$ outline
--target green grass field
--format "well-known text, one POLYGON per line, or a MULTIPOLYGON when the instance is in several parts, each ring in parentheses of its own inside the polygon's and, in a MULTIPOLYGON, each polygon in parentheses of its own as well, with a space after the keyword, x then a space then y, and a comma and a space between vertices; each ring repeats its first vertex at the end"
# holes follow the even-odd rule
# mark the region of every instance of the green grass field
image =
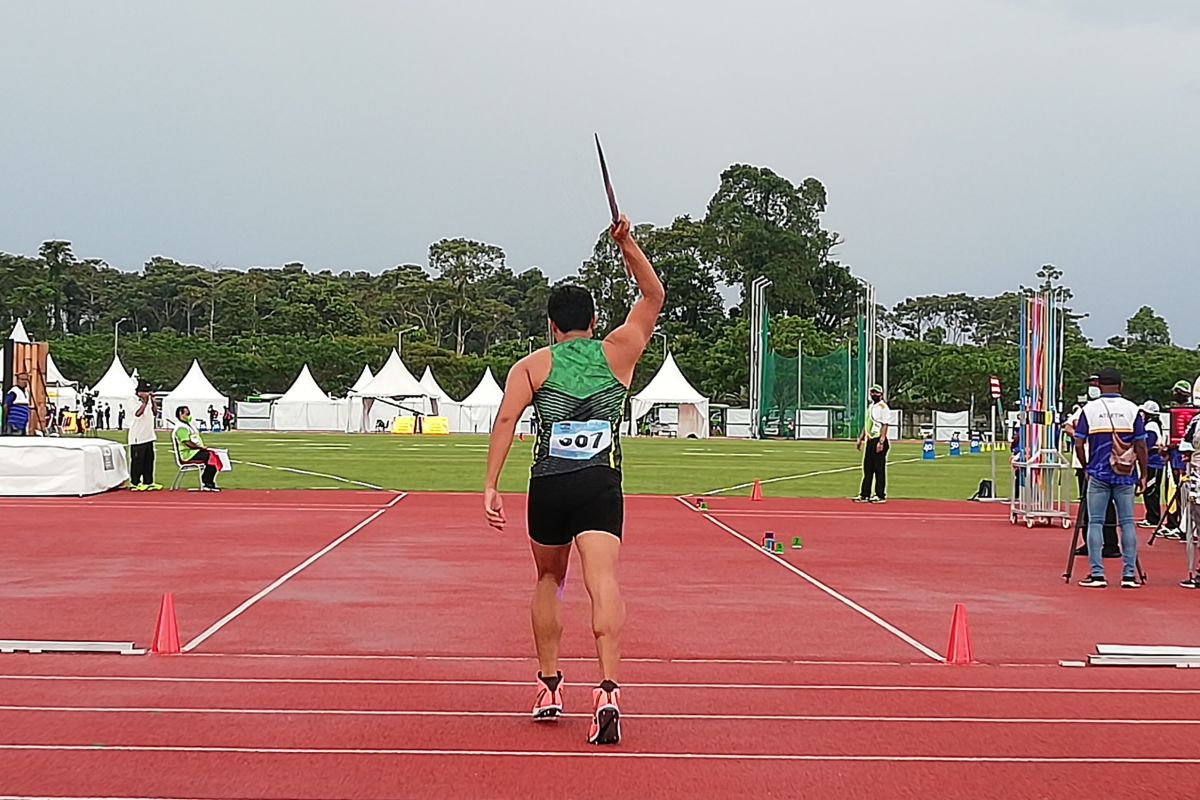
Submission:
MULTIPOLYGON (((218 480, 224 488, 280 489, 285 488, 353 489, 361 487, 325 475, 392 489, 416 491, 480 491, 488 443, 486 436, 408 437, 379 434, 289 434, 246 431, 206 437, 209 445, 229 449, 235 469, 218 480)), ((753 481, 795 476, 765 485, 766 496, 813 497, 848 497, 857 493, 862 458, 852 443, 824 441, 677 440, 638 438, 623 440, 625 487, 628 493, 672 495, 707 492, 753 481)), ((990 477, 990 456, 986 454, 949 459, 941 445, 936 461, 920 461, 920 443, 904 442, 894 445, 888 462, 889 498, 966 499, 974 493, 980 479, 990 477)), ((525 491, 531 443, 516 442, 501 483, 503 491, 525 491)), ((158 481, 169 485, 175 473, 168 435, 160 430, 157 453, 158 481)), ((1009 479, 1006 453, 996 453, 997 477, 1003 495, 1009 479)), ((123 442, 123 433, 102 434, 123 442)), ((745 487, 728 494, 749 494, 745 487)))

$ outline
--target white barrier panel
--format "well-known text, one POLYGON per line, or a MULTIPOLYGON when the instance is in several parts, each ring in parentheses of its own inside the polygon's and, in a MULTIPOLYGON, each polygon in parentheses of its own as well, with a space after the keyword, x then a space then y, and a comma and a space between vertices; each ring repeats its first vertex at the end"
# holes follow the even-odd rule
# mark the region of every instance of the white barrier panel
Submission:
POLYGON ((5 437, 0 440, 0 496, 79 496, 95 494, 119 487, 129 479, 129 467, 125 448, 121 444, 101 439, 68 439, 53 437, 5 437))
POLYGON ((830 422, 830 410, 800 410, 799 415, 798 439, 826 439, 831 437, 830 422))
POLYGON ((953 412, 934 411, 934 434, 937 441, 944 442, 949 441, 956 432, 962 441, 966 441, 968 437, 969 419, 969 411, 953 412))

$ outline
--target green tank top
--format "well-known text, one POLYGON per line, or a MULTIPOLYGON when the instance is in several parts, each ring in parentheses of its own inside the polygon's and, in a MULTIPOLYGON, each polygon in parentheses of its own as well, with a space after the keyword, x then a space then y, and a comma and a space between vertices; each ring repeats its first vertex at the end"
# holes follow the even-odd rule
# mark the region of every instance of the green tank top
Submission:
POLYGON ((619 470, 621 463, 619 431, 628 389, 613 376, 600 340, 579 338, 551 345, 551 370, 544 384, 533 395, 537 426, 531 477, 537 477, 568 473, 599 465, 619 470))

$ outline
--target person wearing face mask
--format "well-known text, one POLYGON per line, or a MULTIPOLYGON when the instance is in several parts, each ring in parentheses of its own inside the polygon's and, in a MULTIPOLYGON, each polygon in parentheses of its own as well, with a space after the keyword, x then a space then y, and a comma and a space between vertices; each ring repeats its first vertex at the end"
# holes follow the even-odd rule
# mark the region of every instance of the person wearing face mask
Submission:
MULTIPOLYGON (((1085 499, 1086 495, 1087 477, 1085 469, 1086 458, 1082 461, 1074 442, 1075 431, 1083 411, 1083 406, 1077 406, 1064 424, 1064 432, 1071 444, 1072 466, 1075 472, 1081 509, 1086 513, 1085 499)), ((1102 558, 1107 559, 1121 558, 1121 553, 1117 529, 1117 512, 1115 503, 1110 502, 1105 517, 1102 533, 1102 558)), ((1086 378, 1086 392, 1087 402, 1094 401, 1101 396, 1098 374, 1093 373, 1086 378)), ((1075 551, 1076 556, 1088 556, 1088 546, 1086 540, 1075 551)), ((1083 448, 1086 457, 1088 445, 1085 440, 1083 448)))
POLYGON ((192 416, 187 406, 181 406, 176 410, 177 418, 181 424, 177 426, 173 434, 178 444, 180 459, 183 463, 199 463, 205 465, 202 475, 202 491, 211 492, 220 492, 215 483, 215 476, 221 463, 216 454, 206 448, 200 435, 191 424, 192 416))
POLYGON ((1170 415, 1170 429, 1166 437, 1169 472, 1164 468, 1164 478, 1169 479, 1168 494, 1169 500, 1161 527, 1156 531, 1156 536, 1168 538, 1182 538, 1180 497, 1178 491, 1187 466, 1187 460, 1180 450, 1180 444, 1186 437, 1185 431, 1197 412, 1192 402, 1192 385, 1186 380, 1179 380, 1172 388, 1172 404, 1168 411, 1170 415))
POLYGON ((886 459, 890 446, 888 436, 889 420, 889 409, 883 398, 882 387, 877 384, 870 387, 871 404, 867 410, 866 420, 856 444, 857 448, 864 451, 863 470, 863 478, 859 494, 853 501, 880 503, 886 502, 886 459), (872 495, 872 481, 875 491, 872 495))
POLYGON ((1154 400, 1147 400, 1141 407, 1147 438, 1148 462, 1148 473, 1146 487, 1143 497, 1145 509, 1145 517, 1137 526, 1146 528, 1157 528, 1161 521, 1161 494, 1162 478, 1165 465, 1164 454, 1166 449, 1159 417, 1159 406, 1154 400))

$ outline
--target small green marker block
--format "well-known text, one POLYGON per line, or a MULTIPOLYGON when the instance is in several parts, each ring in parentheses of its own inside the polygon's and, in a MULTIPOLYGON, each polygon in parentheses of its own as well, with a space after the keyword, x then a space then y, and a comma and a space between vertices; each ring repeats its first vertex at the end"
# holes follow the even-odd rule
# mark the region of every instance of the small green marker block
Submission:
POLYGON ((774 554, 783 554, 785 551, 784 543, 780 542, 775 542, 774 547, 774 554))
POLYGON ((792 549, 802 549, 803 545, 800 537, 794 537, 791 545, 792 549))

